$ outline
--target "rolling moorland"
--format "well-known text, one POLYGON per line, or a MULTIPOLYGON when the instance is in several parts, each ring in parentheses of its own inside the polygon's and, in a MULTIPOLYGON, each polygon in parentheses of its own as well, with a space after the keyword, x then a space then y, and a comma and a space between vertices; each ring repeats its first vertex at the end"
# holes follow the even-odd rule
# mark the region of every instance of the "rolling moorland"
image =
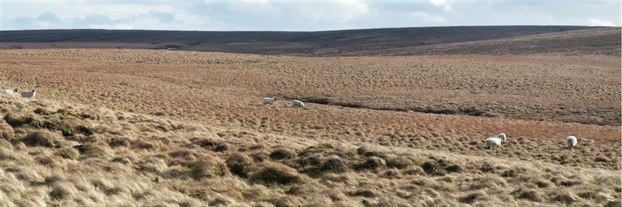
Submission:
MULTIPOLYGON (((194 49, 182 41, 175 50, 152 50, 171 47, 171 42, 122 41, 64 40, 23 35, 21 40, 7 38, 11 32, 1 31, 0 82, 2 88, 37 89, 37 96, 34 100, 0 95, 0 206, 120 206, 609 206, 619 206, 621 198, 620 141, 620 28, 552 27, 472 27, 466 28, 422 28, 318 32, 314 45, 301 40, 286 40, 268 33, 253 47, 244 50, 240 45, 220 40, 223 50, 207 49, 210 44, 198 44, 194 49), (496 150, 486 150, 482 140, 501 132, 508 134, 509 141, 496 150), (396 30, 418 32, 421 44, 395 34, 396 30), (571 150, 565 148, 564 141, 568 134, 578 136, 580 145, 571 150), (276 96, 275 105, 263 106, 260 100, 265 96, 276 96), (305 109, 291 107, 293 98, 306 101, 305 109), (463 31, 480 31, 471 36, 456 36, 463 31), (366 37, 384 37, 371 41, 361 40, 361 33, 366 37), (279 40, 291 50, 285 50, 274 44, 279 40), (349 43, 328 38, 360 40, 349 43)), ((83 37, 79 31, 63 31, 55 37, 83 37)), ((43 31, 20 31, 42 35, 43 31)), ((86 31, 104 34, 109 31, 86 31)))

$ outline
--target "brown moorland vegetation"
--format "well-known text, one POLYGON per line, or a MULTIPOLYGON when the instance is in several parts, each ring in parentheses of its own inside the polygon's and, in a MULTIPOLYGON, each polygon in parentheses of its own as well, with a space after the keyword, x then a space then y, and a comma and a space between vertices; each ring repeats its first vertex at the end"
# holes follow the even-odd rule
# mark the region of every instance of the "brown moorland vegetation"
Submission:
POLYGON ((620 206, 620 55, 548 53, 509 55, 488 55, 478 54, 375 57, 301 57, 120 49, 24 49, 0 51, 0 85, 5 88, 37 89, 37 97, 33 100, 0 96, 0 202, 21 206, 57 205, 64 206, 120 205, 137 206, 411 206, 469 205, 478 206, 620 206), (509 141, 496 150, 485 150, 482 139, 500 132, 508 133, 509 141), (564 137, 576 135, 580 143, 573 151, 564 148, 564 137), (262 106, 262 96, 277 96, 276 105, 262 106), (306 100, 305 108, 292 108, 291 99, 306 100))

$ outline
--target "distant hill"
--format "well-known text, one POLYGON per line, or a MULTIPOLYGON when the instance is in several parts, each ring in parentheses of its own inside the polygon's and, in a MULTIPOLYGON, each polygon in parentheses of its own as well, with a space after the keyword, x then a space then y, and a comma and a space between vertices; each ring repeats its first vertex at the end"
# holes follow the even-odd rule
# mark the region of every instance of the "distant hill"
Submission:
MULTIPOLYGON (((619 56, 620 36, 620 28, 573 26, 468 26, 466 27, 443 27, 397 28, 302 32, 281 32, 259 31, 240 32, 230 31, 217 32, 213 31, 162 31, 140 30, 42 30, 0 31, 0 48, 129 48, 152 49, 170 49, 240 53, 289 55, 315 56, 356 55, 405 55, 459 53, 513 53, 509 50, 499 51, 498 46, 516 38, 527 37, 537 37, 542 41, 542 35, 561 34, 534 44, 546 44, 542 52, 557 52, 569 50, 580 50, 587 44, 594 46, 605 46, 610 49, 617 47, 617 51, 609 52, 619 56), (550 40, 568 39, 578 32, 595 31, 608 31, 602 35, 582 36, 576 41, 566 41, 559 45, 550 46, 550 40), (462 50, 465 45, 469 50, 462 50)), ((520 46, 535 45, 523 42, 530 39, 521 39, 520 46)), ((539 52, 525 49, 521 52, 539 52)))

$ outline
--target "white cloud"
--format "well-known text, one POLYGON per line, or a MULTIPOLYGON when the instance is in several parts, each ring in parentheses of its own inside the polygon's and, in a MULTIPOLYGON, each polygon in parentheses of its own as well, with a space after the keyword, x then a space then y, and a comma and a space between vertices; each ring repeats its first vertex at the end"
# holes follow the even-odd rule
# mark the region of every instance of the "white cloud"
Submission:
POLYGON ((444 10, 442 11, 448 12, 452 10, 452 1, 450 0, 428 0, 428 2, 435 6, 440 7, 444 10))
POLYGON ((416 12, 409 14, 409 16, 414 18, 421 19, 428 22, 436 22, 434 23, 444 22, 445 20, 445 18, 441 16, 437 15, 430 14, 426 12, 418 11, 416 12))
POLYGON ((325 22, 331 22, 346 23, 357 19, 370 13, 370 7, 365 1, 361 0, 323 0, 323 1, 299 3, 296 2, 290 3, 286 7, 292 9, 296 13, 291 13, 295 16, 300 15, 296 18, 300 21, 325 22))
POLYGON ((609 26, 620 25, 620 1, 608 0, 575 0, 564 2, 557 0, 530 0, 526 1, 512 0, 349 0, 186 0, 182 1, 170 0, 0 0, 0 30, 39 29, 106 28, 162 29, 167 30, 178 30, 281 31, 310 31, 367 28, 397 27, 482 25, 576 25, 609 26))
POLYGON ((616 26, 615 24, 609 21, 597 19, 595 18, 590 18, 587 22, 589 26, 616 26))

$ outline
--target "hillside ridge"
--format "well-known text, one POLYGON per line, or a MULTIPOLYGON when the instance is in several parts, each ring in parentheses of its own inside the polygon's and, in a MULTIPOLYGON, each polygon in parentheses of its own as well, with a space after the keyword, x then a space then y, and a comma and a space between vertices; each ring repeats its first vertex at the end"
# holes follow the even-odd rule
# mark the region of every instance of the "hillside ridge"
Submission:
POLYGON ((470 42, 512 38, 533 35, 595 29, 615 29, 617 28, 575 26, 458 26, 454 27, 424 27, 342 30, 307 32, 261 31, 167 31, 145 30, 101 30, 93 29, 0 31, 0 48, 121 48, 144 49, 171 49, 218 52, 257 54, 297 55, 309 56, 342 55, 365 52, 366 55, 385 55, 393 49, 470 42))

